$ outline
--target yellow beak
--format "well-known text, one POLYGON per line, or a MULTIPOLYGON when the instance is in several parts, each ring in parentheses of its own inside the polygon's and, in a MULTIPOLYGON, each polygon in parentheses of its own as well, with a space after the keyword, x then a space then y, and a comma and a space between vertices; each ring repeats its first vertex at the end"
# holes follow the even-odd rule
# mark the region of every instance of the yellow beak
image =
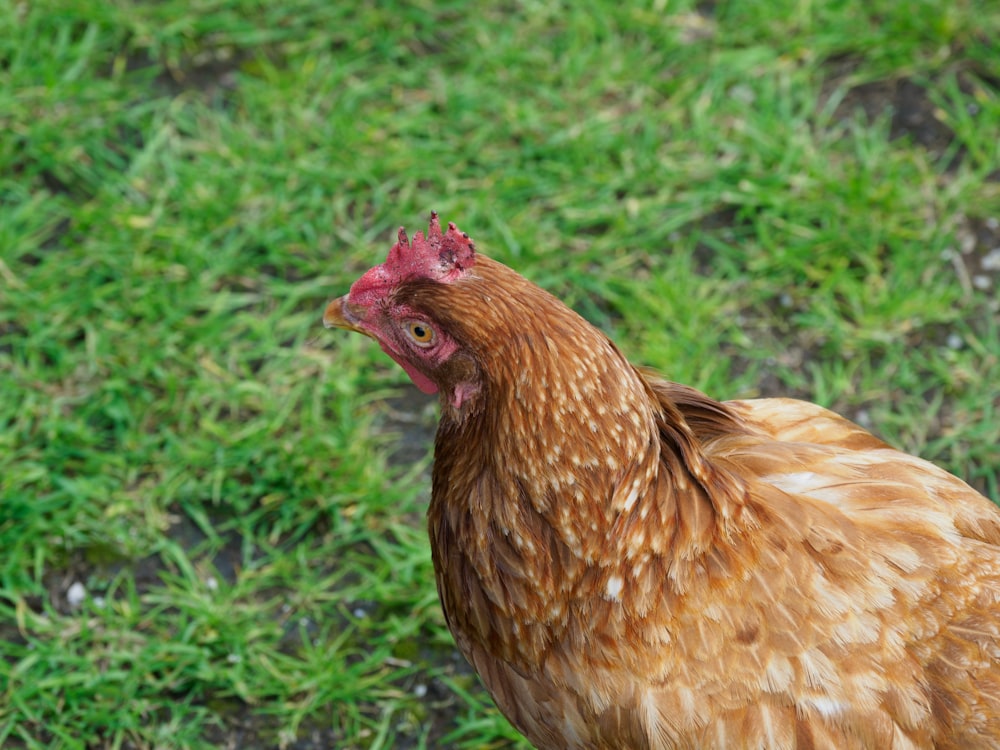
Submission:
POLYGON ((324 326, 328 328, 337 327, 357 332, 372 338, 372 333, 359 326, 365 309, 349 303, 346 295, 331 301, 326 308, 322 320, 324 326))

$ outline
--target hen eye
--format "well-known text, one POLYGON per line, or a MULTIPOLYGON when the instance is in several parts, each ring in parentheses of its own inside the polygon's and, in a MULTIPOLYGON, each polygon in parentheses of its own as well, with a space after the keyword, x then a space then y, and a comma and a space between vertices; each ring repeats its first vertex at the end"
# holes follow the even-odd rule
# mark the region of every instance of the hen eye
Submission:
POLYGON ((425 348, 435 344, 436 336, 434 329, 426 323, 419 321, 411 321, 406 324, 406 331, 413 342, 417 346, 425 348))

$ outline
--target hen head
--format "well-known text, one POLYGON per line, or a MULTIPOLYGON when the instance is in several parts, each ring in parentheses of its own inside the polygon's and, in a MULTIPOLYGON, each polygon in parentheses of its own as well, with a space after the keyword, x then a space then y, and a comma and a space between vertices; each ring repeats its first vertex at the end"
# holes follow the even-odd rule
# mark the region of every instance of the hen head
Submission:
POLYGON ((452 406, 458 409, 480 390, 479 373, 475 355, 467 343, 456 336, 458 326, 443 313, 441 290, 466 280, 477 261, 474 243, 451 222, 443 233, 436 212, 432 212, 428 234, 417 231, 411 243, 402 227, 386 261, 370 269, 352 285, 348 294, 329 303, 323 317, 324 326, 350 329, 375 339, 384 351, 404 369, 416 386, 427 394, 443 392, 452 406))

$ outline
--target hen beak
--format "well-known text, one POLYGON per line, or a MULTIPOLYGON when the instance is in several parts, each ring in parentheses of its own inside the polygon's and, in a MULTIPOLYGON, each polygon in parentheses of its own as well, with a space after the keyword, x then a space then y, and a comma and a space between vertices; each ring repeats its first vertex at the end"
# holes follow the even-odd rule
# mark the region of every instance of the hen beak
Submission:
POLYGON ((326 308, 322 319, 323 325, 327 328, 341 328, 360 333, 370 337, 374 336, 360 325, 364 312, 364 308, 349 303, 346 295, 330 302, 326 308))

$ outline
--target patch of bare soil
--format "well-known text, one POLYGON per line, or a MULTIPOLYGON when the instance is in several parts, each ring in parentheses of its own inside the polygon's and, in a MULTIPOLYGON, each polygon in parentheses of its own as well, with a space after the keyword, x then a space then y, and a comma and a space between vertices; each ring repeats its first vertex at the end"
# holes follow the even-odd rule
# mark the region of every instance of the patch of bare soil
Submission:
MULTIPOLYGON (((936 109, 925 88, 907 78, 889 81, 879 81, 862 84, 851 89, 839 104, 835 114, 838 119, 847 119, 858 109, 862 110, 870 121, 874 121, 887 113, 891 113, 890 136, 893 140, 908 136, 939 159, 954 140, 954 132, 938 118, 936 109)), ((948 168, 956 167, 962 156, 956 154, 948 168)))
MULTIPOLYGON (((944 165, 946 171, 953 172, 967 156, 967 149, 961 145, 956 148, 955 132, 942 120, 942 110, 933 100, 924 85, 913 79, 900 78, 862 83, 849 89, 838 104, 833 116, 838 120, 848 120, 860 109, 870 123, 883 116, 890 116, 890 140, 908 138, 925 149, 935 161, 947 159, 944 165)), ((966 67, 959 67, 954 73, 959 90, 968 96, 983 87, 995 89, 1000 88, 1000 82, 985 75, 980 75, 966 67)), ((830 62, 831 72, 821 99, 827 100, 842 83, 853 67, 851 59, 830 62)), ((975 105, 970 105, 970 116, 976 116, 975 105)), ((1000 181, 1000 170, 989 178, 1000 181)))

